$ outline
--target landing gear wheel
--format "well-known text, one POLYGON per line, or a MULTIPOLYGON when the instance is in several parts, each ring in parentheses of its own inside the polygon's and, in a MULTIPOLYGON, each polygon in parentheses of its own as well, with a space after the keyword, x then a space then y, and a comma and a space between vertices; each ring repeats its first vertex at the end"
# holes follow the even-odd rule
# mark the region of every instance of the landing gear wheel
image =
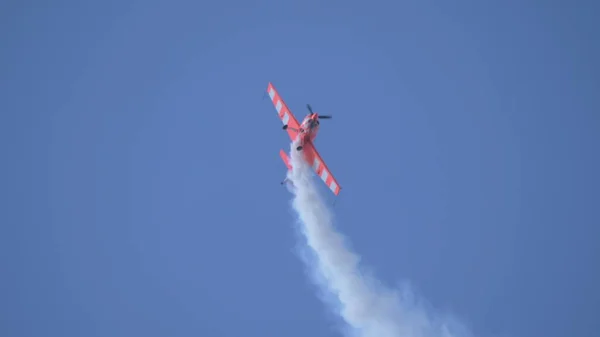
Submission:
POLYGON ((302 146, 298 146, 296 149, 298 151, 300 151, 304 148, 302 146))
POLYGON ((288 126, 289 125, 284 125, 283 128, 283 130, 287 130, 288 126))

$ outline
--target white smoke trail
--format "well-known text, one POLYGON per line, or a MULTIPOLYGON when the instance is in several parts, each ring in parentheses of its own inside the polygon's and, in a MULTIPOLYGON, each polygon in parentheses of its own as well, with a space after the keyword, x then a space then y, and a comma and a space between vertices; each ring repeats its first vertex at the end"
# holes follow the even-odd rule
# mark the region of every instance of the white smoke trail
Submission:
POLYGON ((290 154, 293 170, 288 173, 288 177, 293 183, 293 192, 295 196, 293 206, 299 217, 307 244, 314 254, 315 258, 308 266, 317 278, 317 284, 323 291, 337 298, 340 308, 333 308, 350 328, 348 332, 355 336, 366 337, 449 337, 469 335, 466 331, 458 334, 450 333, 450 321, 444 321, 431 317, 425 308, 415 302, 407 288, 402 292, 388 289, 378 283, 377 280, 364 274, 359 267, 359 257, 346 246, 343 237, 335 229, 332 222, 332 214, 322 201, 313 180, 311 168, 305 163, 300 152, 295 150, 296 145, 292 144, 290 154))

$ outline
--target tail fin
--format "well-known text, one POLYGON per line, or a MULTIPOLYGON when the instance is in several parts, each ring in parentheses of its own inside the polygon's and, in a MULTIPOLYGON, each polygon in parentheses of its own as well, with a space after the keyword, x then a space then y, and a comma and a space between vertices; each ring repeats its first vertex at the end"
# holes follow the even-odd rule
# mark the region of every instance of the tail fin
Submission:
POLYGON ((289 171, 290 170, 292 169, 289 158, 284 150, 280 150, 279 155, 280 153, 280 156, 284 162, 289 171))

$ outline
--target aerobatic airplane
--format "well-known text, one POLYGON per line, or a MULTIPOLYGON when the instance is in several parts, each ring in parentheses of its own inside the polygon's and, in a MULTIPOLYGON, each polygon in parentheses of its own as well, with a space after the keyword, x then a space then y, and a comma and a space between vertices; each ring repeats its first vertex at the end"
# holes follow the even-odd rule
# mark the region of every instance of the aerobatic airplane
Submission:
MULTIPOLYGON (((302 151, 306 161, 313 169, 316 173, 325 183, 332 192, 337 196, 341 188, 336 180, 315 148, 314 141, 318 133, 321 119, 330 119, 332 116, 323 115, 313 112, 311 106, 307 104, 308 113, 301 124, 299 123, 276 90, 272 83, 269 82, 267 90, 272 102, 276 109, 279 117, 283 124, 283 130, 287 131, 289 136, 292 141, 299 140, 299 144, 295 150, 302 151)), ((292 169, 288 156, 284 150, 280 150, 280 155, 288 169, 292 169)))

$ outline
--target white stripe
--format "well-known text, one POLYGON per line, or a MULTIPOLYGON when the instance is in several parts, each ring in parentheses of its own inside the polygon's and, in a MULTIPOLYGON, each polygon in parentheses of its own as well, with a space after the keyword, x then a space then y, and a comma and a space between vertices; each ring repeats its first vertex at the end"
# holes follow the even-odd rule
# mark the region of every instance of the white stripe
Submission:
POLYGON ((321 174, 321 177, 324 182, 326 182, 328 175, 328 174, 327 170, 324 169, 321 174))
POLYGON ((289 119, 289 115, 287 112, 285 113, 284 114, 282 121, 285 126, 288 123, 289 119))
POLYGON ((313 164, 313 168, 315 171, 318 170, 319 165, 320 163, 319 159, 315 158, 313 164))
POLYGON ((271 88, 269 92, 269 97, 270 95, 271 100, 273 100, 275 96, 275 89, 273 88, 271 88))
POLYGON ((278 100, 276 104, 276 109, 278 113, 280 112, 282 105, 281 100, 278 100))
POLYGON ((334 181, 332 181, 330 185, 330 189, 335 193, 337 186, 336 182, 334 181))

